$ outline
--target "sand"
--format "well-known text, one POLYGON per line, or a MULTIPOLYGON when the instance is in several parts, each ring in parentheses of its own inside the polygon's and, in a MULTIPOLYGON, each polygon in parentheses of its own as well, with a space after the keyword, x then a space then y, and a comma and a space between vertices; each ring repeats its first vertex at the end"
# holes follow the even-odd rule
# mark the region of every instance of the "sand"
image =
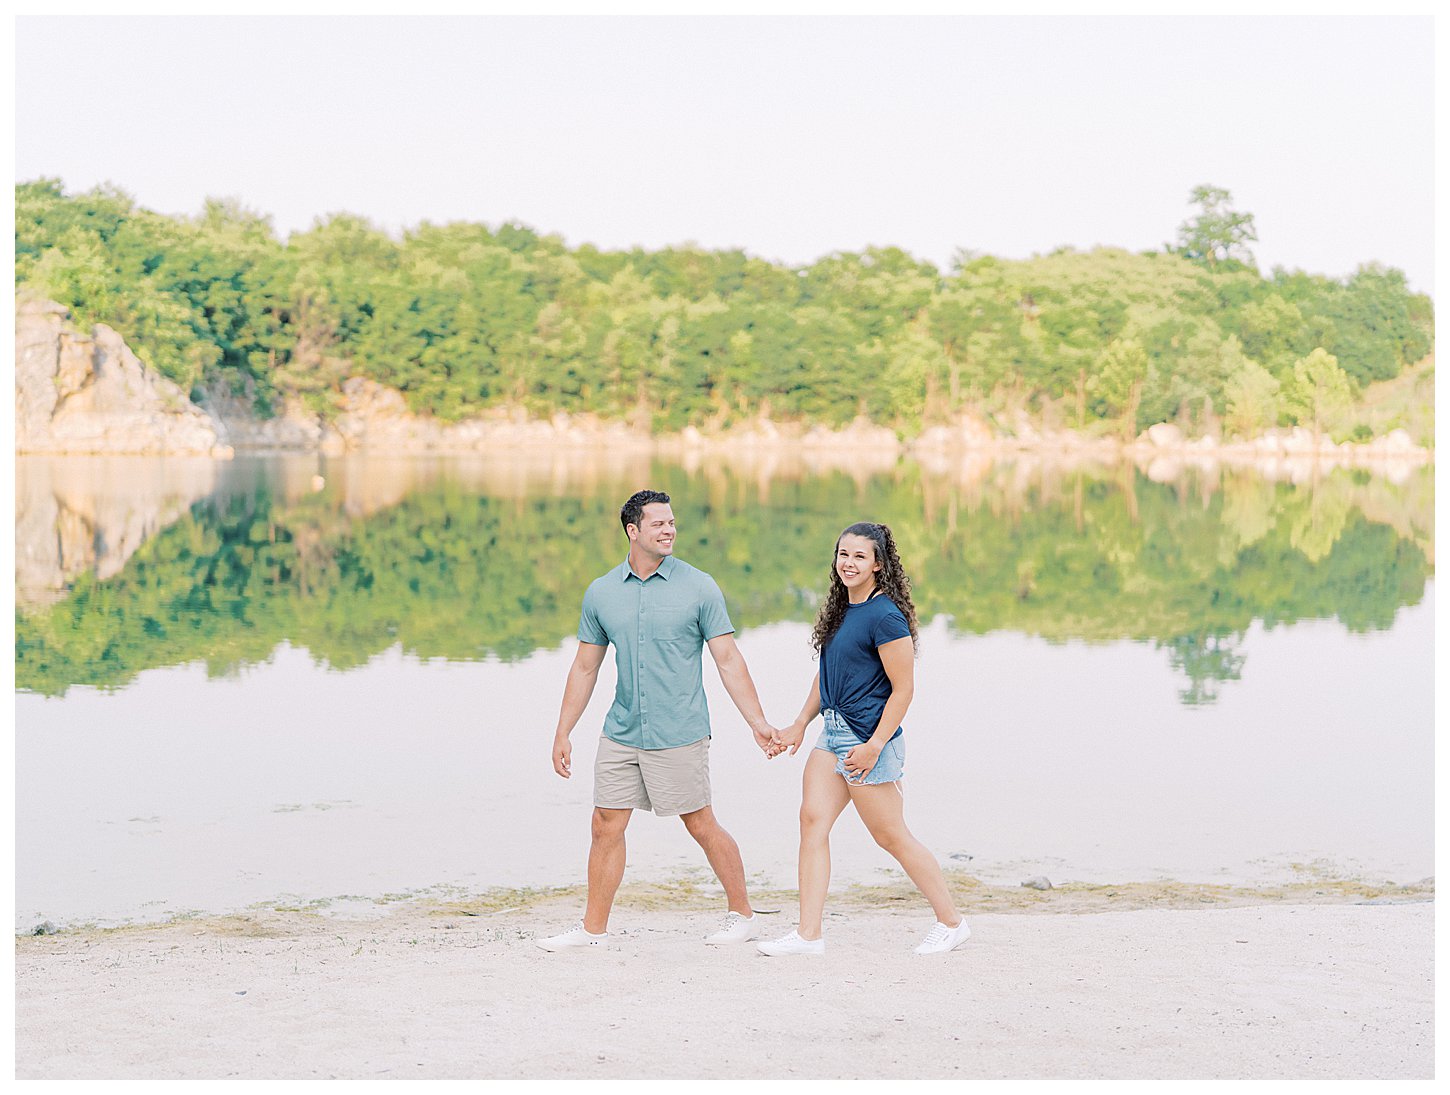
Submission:
MULTIPOLYGON (((958 952, 924 959, 909 952, 931 920, 910 891, 880 888, 833 895, 822 958, 769 959, 745 945, 714 949, 700 942, 719 919, 714 895, 690 886, 625 888, 603 951, 547 954, 531 938, 570 927, 580 908, 578 892, 397 902, 369 920, 318 910, 255 909, 243 915, 16 938, 16 1078, 581 1078, 585 1079, 826 1078, 1431 1078, 1433 1074, 1433 908, 1431 886, 1381 890, 1320 884, 1259 892, 1178 885, 999 890, 956 880, 974 935, 958 952)), ((791 928, 790 893, 757 896, 768 936, 791 928)))

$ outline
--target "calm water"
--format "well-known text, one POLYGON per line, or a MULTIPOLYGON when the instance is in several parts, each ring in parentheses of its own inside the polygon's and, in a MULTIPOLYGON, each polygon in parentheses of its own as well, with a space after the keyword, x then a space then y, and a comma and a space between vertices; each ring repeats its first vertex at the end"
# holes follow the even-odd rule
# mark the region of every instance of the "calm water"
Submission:
MULTIPOLYGON (((1338 470, 1291 484, 1241 472, 1054 468, 1026 463, 959 467, 666 464, 618 456, 575 459, 18 460, 17 474, 17 925, 130 919, 442 888, 558 885, 583 881, 594 743, 613 688, 612 659, 575 734, 575 779, 555 777, 547 757, 583 586, 625 554, 617 504, 645 483, 672 492, 680 528, 676 552, 720 580, 769 716, 784 723, 797 712, 814 670, 806 640, 836 531, 861 517, 890 522, 914 579, 923 629, 916 701, 908 718, 908 818, 944 861, 987 879, 1276 881, 1320 873, 1408 883, 1433 874, 1433 472, 1397 479, 1338 470)), ((764 762, 708 664, 716 805, 758 883, 793 885, 800 758, 764 762)), ((709 872, 677 821, 638 816, 630 829, 630 878, 709 872)), ((872 881, 891 866, 848 813, 836 829, 838 879, 872 881)))

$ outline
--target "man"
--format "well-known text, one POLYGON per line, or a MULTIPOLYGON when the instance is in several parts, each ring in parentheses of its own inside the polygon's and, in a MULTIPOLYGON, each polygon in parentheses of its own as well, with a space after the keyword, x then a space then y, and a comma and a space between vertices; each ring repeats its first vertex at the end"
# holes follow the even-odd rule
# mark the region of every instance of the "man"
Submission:
POLYGON ((668 493, 644 490, 628 498, 619 514, 630 546, 627 560, 590 584, 582 606, 578 649, 567 679, 553 746, 553 768, 563 778, 571 778, 571 732, 588 704, 608 645, 614 644, 618 680, 614 702, 606 717, 595 764, 594 799, 586 908, 582 923, 571 931, 536 942, 548 951, 599 946, 607 937, 607 922, 625 866, 625 830, 634 809, 651 809, 660 816, 679 816, 691 836, 700 844, 725 891, 729 911, 720 929, 704 941, 714 944, 752 941, 758 934, 738 845, 713 815, 708 772, 709 719, 701 676, 701 645, 708 645, 725 687, 767 757, 775 752, 776 731, 766 722, 751 676, 734 639, 723 596, 711 576, 672 556, 676 527, 668 493))

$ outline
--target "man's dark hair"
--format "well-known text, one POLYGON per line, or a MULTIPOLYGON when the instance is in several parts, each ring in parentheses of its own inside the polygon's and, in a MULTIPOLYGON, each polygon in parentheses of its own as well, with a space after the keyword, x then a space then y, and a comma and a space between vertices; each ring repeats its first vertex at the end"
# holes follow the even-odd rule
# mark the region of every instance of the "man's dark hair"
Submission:
POLYGON ((669 504, 671 500, 667 493, 651 490, 641 490, 632 495, 622 506, 620 512, 621 523, 627 533, 627 527, 631 524, 638 526, 641 520, 643 508, 648 504, 657 503, 669 504))

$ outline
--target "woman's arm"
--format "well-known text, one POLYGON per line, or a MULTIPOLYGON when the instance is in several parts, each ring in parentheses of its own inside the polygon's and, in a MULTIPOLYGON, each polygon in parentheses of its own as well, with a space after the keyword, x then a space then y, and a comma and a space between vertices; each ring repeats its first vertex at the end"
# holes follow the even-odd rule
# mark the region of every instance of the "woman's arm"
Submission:
POLYGON ((880 645, 877 649, 884 670, 892 685, 892 691, 885 704, 881 718, 871 738, 865 742, 848 750, 842 766, 859 780, 871 771, 885 746, 903 721, 914 695, 914 645, 909 635, 880 645))
POLYGON ((819 671, 817 671, 813 678, 805 703, 795 721, 779 733, 780 741, 788 748, 789 754, 793 756, 803 741, 806 728, 810 722, 820 714, 819 671))

